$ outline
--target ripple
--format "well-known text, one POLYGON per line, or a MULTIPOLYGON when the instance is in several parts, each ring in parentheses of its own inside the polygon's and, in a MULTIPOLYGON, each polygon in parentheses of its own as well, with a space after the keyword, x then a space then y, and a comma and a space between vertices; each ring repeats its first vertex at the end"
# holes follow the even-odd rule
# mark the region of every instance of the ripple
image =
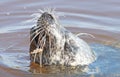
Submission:
MULTIPOLYGON (((23 0, 1 0, 0 3, 0 34, 4 42, 0 42, 0 64, 3 64, 11 68, 17 69, 25 71, 36 71, 41 70, 32 69, 29 67, 30 62, 28 58, 29 56, 28 51, 25 50, 25 52, 19 52, 24 50, 25 49, 27 48, 22 44, 16 48, 13 45, 13 50, 8 49, 9 53, 4 51, 4 49, 10 44, 14 44, 19 42, 17 40, 20 38, 20 40, 26 43, 26 41, 23 41, 20 37, 18 38, 16 39, 17 35, 11 34, 10 34, 8 38, 7 32, 9 35, 9 33, 14 31, 16 32, 21 29, 31 28, 34 24, 35 26, 37 24, 33 22, 27 22, 26 24, 26 21, 32 19, 31 15, 34 13, 38 13, 38 9, 42 9, 46 7, 54 7, 58 13, 62 13, 65 17, 60 16, 60 22, 63 26, 84 28, 89 31, 90 29, 93 35, 94 34, 98 35, 98 38, 107 37, 107 38, 100 39, 100 41, 108 40, 112 43, 115 42, 111 40, 112 37, 116 41, 118 41, 114 44, 110 45, 99 44, 102 42, 91 44, 90 45, 96 53, 98 58, 95 62, 90 65, 83 71, 82 74, 89 75, 92 77, 95 75, 99 77, 100 75, 98 74, 107 74, 112 74, 115 76, 119 76, 120 70, 120 45, 119 40, 120 28, 120 1, 118 0, 98 0, 100 1, 93 0, 87 1, 89 0, 78 0, 74 1, 70 0, 63 1, 65 0, 51 0, 53 1, 47 0, 43 0, 39 1, 31 0, 27 1, 23 0), (6 35, 7 37, 3 36, 6 35), (101 31, 101 32, 98 31, 102 30, 101 31), (15 41, 11 41, 14 40, 15 40, 15 41), (17 50, 20 49, 22 50, 17 50)), ((60 71, 64 74, 61 74, 60 72, 60 76, 68 77, 65 74, 65 73, 70 76, 77 77, 77 76, 81 76, 81 74, 80 70, 69 71, 69 70, 60 71)), ((60 70, 55 70, 54 73, 57 72, 59 74, 60 70)), ((22 33, 20 36, 24 36, 22 33)), ((84 29, 81 30, 84 32, 84 29)), ((23 39, 27 39, 29 38, 25 38, 23 39)), ((96 39, 92 40, 95 41, 96 39)), ((54 74, 51 75, 55 76, 54 74)), ((79 29, 78 32, 80 32, 79 29)))

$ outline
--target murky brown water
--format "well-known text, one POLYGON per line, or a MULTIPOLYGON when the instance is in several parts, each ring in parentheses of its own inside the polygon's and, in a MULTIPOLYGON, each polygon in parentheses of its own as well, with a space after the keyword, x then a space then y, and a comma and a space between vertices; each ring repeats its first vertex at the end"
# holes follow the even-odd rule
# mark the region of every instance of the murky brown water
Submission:
POLYGON ((23 0, 1 0, 0 3, 0 77, 30 77, 49 76, 54 77, 52 76, 70 77, 68 76, 75 77, 83 76, 92 77, 99 77, 104 75, 104 77, 115 77, 113 76, 118 77, 120 76, 120 25, 120 1, 118 0, 102 0, 98 1, 94 0, 46 0, 39 0, 41 1, 35 0, 31 0, 27 1, 23 0), (57 68, 52 67, 42 68, 38 68, 38 66, 32 63, 30 67, 29 54, 29 29, 36 24, 33 22, 26 22, 34 17, 30 16, 35 13, 38 13, 38 9, 42 9, 46 7, 56 8, 56 11, 61 14, 63 14, 66 16, 61 16, 60 19, 60 23, 68 29, 73 32, 76 33, 82 32, 83 33, 85 32, 93 34, 96 38, 95 39, 83 36, 82 38, 87 41, 96 53, 98 58, 95 62, 88 66, 87 67, 76 70, 73 69, 75 68, 71 68, 63 69, 65 68, 60 69, 59 67, 57 68))

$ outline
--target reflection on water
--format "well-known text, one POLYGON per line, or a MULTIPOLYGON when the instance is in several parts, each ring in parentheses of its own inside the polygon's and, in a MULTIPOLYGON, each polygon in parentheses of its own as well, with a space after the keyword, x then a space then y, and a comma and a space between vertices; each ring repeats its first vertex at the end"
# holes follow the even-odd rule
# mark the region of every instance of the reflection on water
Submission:
POLYGON ((51 66, 47 66, 39 67, 39 65, 34 63, 31 63, 30 68, 30 70, 28 70, 34 74, 53 74, 60 73, 73 74, 82 74, 86 73, 88 67, 86 66, 79 67, 81 66, 72 67, 60 66, 54 66, 56 65, 51 66))
POLYGON ((25 71, 29 71, 33 73, 34 74, 47 74, 52 73, 50 74, 60 73, 77 74, 81 75, 92 74, 104 74, 108 73, 113 74, 118 74, 120 69, 120 53, 119 55, 120 49, 118 48, 117 48, 110 46, 99 44, 91 44, 91 46, 96 53, 98 58, 97 59, 97 60, 88 66, 81 66, 73 67, 57 66, 45 66, 41 68, 38 64, 32 63, 30 64, 29 58, 29 54, 25 53, 27 52, 21 53, 0 53, 1 61, 1 63, 11 68, 24 70, 25 71), (28 67, 29 66, 31 67, 28 67))
POLYGON ((94 75, 98 77, 102 74, 106 74, 105 76, 111 77, 108 75, 111 74, 114 76, 120 76, 120 48, 120 39, 120 21, 120 1, 118 0, 98 0, 100 1, 92 0, 78 0, 74 1, 70 0, 63 1, 65 0, 43 0, 39 1, 31 0, 27 1, 23 0, 3 0, 5 1, 0 1, 0 62, 1 66, 2 64, 6 67, 8 67, 25 71, 36 74, 41 73, 41 74, 52 73, 53 77, 55 72, 60 75, 58 76, 62 76, 67 77, 64 73, 71 75, 74 77, 85 75, 89 76, 94 77, 94 75), (96 38, 94 39, 88 38, 84 40, 89 41, 90 45, 96 53, 98 57, 96 61, 88 66, 76 68, 74 67, 70 68, 66 67, 58 67, 50 66, 52 67, 47 66, 43 68, 39 68, 37 65, 33 64, 30 65, 29 56, 29 30, 27 30, 36 24, 37 23, 31 22, 33 21, 27 22, 27 21, 32 19, 33 18, 32 14, 38 13, 38 9, 42 9, 49 6, 52 7, 56 8, 56 12, 57 10, 60 15, 60 13, 66 15, 60 17, 60 23, 64 26, 71 26, 70 30, 76 33, 81 32, 85 32, 93 34, 96 38), (80 27, 78 28, 72 28, 74 27, 80 27), (25 29, 26 30, 21 30, 21 29, 25 29))

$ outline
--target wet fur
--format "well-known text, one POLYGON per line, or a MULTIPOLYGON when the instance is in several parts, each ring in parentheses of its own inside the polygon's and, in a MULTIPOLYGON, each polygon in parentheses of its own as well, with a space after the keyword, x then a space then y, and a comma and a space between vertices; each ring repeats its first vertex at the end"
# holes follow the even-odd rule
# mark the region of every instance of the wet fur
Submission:
MULTIPOLYGON (((91 61, 91 62, 89 61, 88 60, 88 64, 92 62, 95 60, 95 56, 94 54, 86 43, 82 40, 78 38, 78 37, 67 30, 59 24, 58 23, 58 22, 54 14, 53 15, 54 11, 50 10, 46 10, 48 11, 43 12, 40 18, 38 19, 37 26, 35 26, 31 29, 30 34, 31 35, 30 38, 30 56, 31 62, 33 62, 37 63, 41 65, 64 65, 69 66, 82 65, 86 63, 81 63, 75 64, 76 62, 76 56, 78 53, 80 54, 81 55, 85 53, 86 51, 84 52, 82 48, 81 52, 80 50, 80 45, 81 45, 84 49, 84 45, 81 44, 79 45, 78 46, 79 42, 78 44, 79 40, 80 42, 86 45, 86 49, 88 49, 88 55, 90 55, 91 61), (43 51, 39 51, 40 49, 43 51), (46 15, 43 15, 44 14, 46 13, 46 15), (81 53, 79 53, 79 50, 80 52, 81 53), (41 17, 43 16, 43 18, 41 17), (52 20, 53 18, 53 22, 52 20), (78 40, 78 42, 76 41, 78 40), (38 52, 37 50, 38 49, 38 52), (33 52, 34 51, 36 52, 33 52)), ((80 61, 85 61, 81 59, 80 59, 80 61)), ((87 60, 86 57, 85 60, 87 60)), ((87 63, 86 64, 87 66, 87 63)))

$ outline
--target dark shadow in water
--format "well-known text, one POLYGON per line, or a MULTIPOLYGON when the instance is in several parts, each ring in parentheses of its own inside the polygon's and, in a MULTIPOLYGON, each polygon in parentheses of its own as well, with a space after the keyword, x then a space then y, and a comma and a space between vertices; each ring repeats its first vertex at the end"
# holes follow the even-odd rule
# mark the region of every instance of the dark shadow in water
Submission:
POLYGON ((82 67, 78 66, 74 67, 64 66, 58 66, 54 65, 50 66, 46 66, 40 67, 38 64, 32 63, 31 62, 30 69, 29 71, 34 74, 56 74, 58 73, 61 74, 59 73, 64 74, 82 74, 80 75, 85 74, 86 67, 87 68, 89 67, 85 66, 80 66, 82 67))

